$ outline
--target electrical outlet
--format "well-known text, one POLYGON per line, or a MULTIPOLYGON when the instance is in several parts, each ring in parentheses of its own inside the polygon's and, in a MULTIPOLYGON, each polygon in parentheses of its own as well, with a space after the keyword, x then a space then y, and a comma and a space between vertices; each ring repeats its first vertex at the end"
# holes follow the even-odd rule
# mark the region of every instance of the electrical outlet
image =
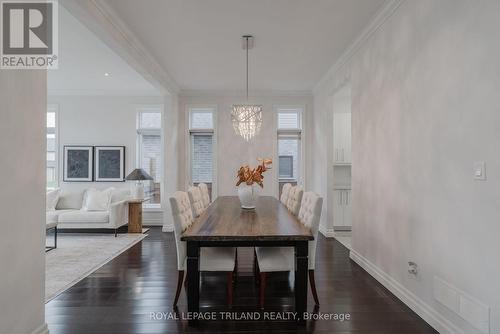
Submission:
POLYGON ((485 163, 484 161, 477 161, 479 162, 474 162, 473 169, 473 175, 475 180, 482 180, 482 181, 486 180, 486 176, 485 163))

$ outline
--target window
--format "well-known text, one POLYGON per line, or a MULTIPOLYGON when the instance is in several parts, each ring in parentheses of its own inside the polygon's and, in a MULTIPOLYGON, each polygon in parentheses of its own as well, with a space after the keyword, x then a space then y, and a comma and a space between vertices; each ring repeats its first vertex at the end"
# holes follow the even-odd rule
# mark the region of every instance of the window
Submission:
POLYGON ((200 183, 206 183, 208 187, 211 198, 213 192, 214 164, 214 118, 215 108, 189 108, 189 125, 190 147, 190 168, 191 184, 196 185, 200 183))
POLYGON ((293 165, 294 160, 293 159, 293 155, 280 155, 279 158, 279 177, 281 178, 288 179, 293 178, 293 174, 294 170, 293 165))
POLYGON ((162 137, 162 106, 149 106, 145 107, 140 107, 138 113, 137 130, 138 154, 137 165, 148 173, 154 179, 151 181, 144 181, 145 196, 148 200, 144 205, 145 208, 150 208, 159 207, 161 203, 161 189, 163 152, 162 137))
POLYGON ((57 188, 58 184, 58 180, 57 165, 58 161, 57 128, 57 105, 49 105, 47 108, 47 121, 46 125, 47 129, 46 136, 46 179, 46 185, 47 189, 53 189, 57 188))
POLYGON ((301 182, 301 163, 302 149, 301 145, 302 123, 302 108, 293 108, 277 107, 277 123, 278 127, 277 131, 278 145, 278 170, 279 196, 281 196, 281 189, 286 182, 295 185, 301 182))

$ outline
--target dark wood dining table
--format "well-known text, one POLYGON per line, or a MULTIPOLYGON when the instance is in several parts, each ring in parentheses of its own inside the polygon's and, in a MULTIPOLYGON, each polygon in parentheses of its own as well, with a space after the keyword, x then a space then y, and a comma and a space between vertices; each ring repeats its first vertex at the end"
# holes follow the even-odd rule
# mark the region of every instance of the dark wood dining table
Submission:
POLYGON ((279 200, 270 196, 260 196, 254 210, 242 209, 238 197, 234 196, 223 196, 217 198, 207 209, 181 236, 181 240, 187 241, 187 284, 188 312, 199 312, 200 279, 199 264, 200 247, 252 247, 256 246, 275 247, 295 247, 295 277, 294 282, 295 308, 300 321, 307 306, 308 262, 308 241, 313 240, 313 236, 310 230, 298 221, 279 200))

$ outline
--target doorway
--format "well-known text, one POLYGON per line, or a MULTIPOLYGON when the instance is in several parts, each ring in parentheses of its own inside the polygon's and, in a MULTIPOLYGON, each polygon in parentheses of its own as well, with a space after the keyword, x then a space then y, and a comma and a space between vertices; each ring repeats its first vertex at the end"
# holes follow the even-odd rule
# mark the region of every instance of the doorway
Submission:
POLYGON ((351 171, 352 164, 351 153, 351 89, 350 84, 345 84, 333 94, 330 113, 331 113, 332 129, 330 150, 329 183, 329 187, 328 191, 331 225, 333 228, 333 234, 336 239, 350 249, 351 244, 352 222, 351 216, 352 206, 351 171))

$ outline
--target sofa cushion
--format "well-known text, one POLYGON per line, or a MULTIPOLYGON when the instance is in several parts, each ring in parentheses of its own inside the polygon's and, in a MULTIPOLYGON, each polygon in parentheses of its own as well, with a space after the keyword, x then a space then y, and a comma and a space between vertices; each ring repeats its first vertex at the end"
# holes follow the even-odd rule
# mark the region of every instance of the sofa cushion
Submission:
POLYGON ((111 195, 114 189, 115 188, 110 188, 101 191, 96 189, 91 188, 86 191, 84 198, 84 202, 82 210, 91 211, 108 211, 111 200, 111 195))
POLYGON ((63 190, 60 194, 58 204, 57 202, 56 209, 59 210, 65 210, 67 209, 80 210, 82 207, 84 193, 83 191, 77 192, 65 191, 63 190))
POLYGON ((46 223, 58 222, 58 218, 60 214, 74 211, 76 210, 48 210, 50 211, 46 211, 46 223))
POLYGON ((91 211, 79 210, 77 211, 73 211, 60 214, 58 220, 59 223, 109 223, 109 212, 105 211, 91 211))
POLYGON ((56 189, 54 190, 48 191, 46 194, 46 210, 55 210, 56 206, 58 202, 60 193, 60 189, 56 189))

